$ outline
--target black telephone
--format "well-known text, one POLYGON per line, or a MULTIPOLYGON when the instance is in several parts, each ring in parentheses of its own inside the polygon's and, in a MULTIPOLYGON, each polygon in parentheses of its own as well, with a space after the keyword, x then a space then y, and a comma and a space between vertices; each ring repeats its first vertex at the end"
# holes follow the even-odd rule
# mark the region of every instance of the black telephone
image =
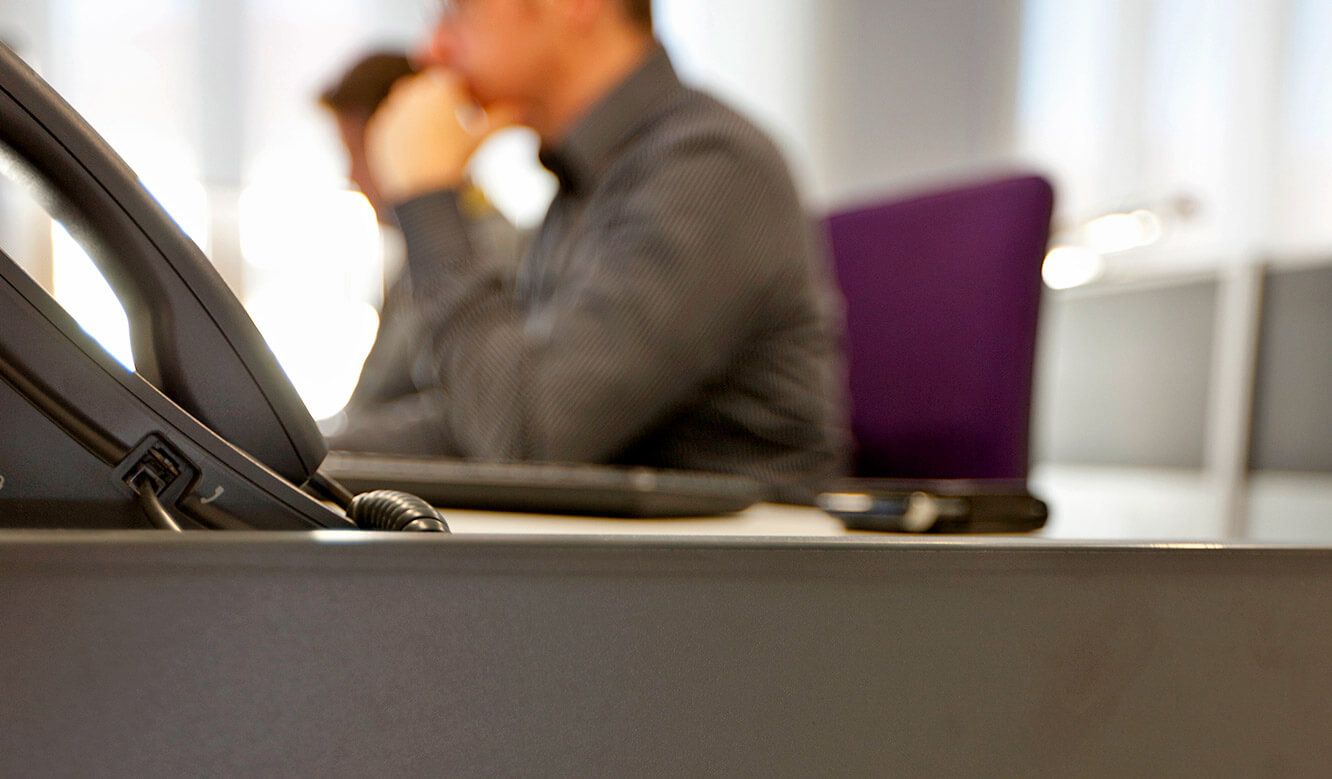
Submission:
POLYGON ((314 477, 328 450, 323 436, 246 312, 207 259, 142 186, 135 175, 95 131, 11 50, 0 45, 0 168, 32 193, 85 247, 127 310, 136 373, 117 363, 9 256, 0 249, 0 527, 121 528, 164 526, 253 529, 355 528, 343 512, 297 487, 314 477))

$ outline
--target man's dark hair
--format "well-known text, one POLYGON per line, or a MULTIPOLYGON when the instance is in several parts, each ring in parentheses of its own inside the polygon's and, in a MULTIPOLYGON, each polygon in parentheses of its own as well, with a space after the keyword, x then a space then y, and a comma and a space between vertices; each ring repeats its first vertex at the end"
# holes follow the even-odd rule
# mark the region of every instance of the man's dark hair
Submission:
POLYGON ((352 65, 337 82, 320 94, 319 103, 336 112, 356 113, 368 117, 374 112, 389 93, 394 83, 399 79, 417 73, 418 69, 404 54, 396 52, 374 52, 363 57, 352 65))
POLYGON ((652 31, 652 4, 651 0, 622 0, 626 12, 630 19, 649 31, 652 31))

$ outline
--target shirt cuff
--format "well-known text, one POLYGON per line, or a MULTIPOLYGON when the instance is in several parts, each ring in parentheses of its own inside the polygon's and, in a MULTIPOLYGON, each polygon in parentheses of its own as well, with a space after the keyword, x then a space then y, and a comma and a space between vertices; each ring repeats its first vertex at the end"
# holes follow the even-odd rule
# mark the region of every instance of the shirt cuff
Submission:
POLYGON ((394 206, 394 215, 402 231, 406 247, 407 261, 413 281, 427 279, 445 269, 469 263, 474 253, 467 229, 467 222, 460 208, 459 193, 455 190, 440 190, 415 197, 394 206))

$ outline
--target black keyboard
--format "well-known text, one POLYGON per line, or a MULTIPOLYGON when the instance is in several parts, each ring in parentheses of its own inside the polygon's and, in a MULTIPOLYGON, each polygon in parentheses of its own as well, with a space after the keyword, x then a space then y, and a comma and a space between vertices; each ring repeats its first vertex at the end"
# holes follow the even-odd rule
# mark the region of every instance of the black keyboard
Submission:
POLYGON ((764 498, 764 487, 754 480, 732 475, 605 465, 516 462, 488 462, 429 457, 355 453, 335 451, 328 455, 319 471, 355 493, 387 488, 416 495, 437 507, 533 513, 636 518, 703 516, 739 512, 764 498))

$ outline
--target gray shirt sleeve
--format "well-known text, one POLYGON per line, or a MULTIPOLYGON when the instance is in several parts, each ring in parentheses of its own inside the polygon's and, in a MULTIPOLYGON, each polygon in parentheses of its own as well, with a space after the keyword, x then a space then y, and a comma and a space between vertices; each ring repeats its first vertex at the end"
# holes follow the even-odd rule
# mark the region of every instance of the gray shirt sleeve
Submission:
POLYGON ((537 328, 513 286, 514 268, 476 251, 453 193, 437 191, 399 205, 397 216, 407 238, 408 262, 444 405, 440 423, 459 456, 566 461, 606 461, 666 419, 700 387, 725 378, 725 371, 753 333, 765 297, 803 284, 804 219, 783 170, 773 161, 727 144, 695 138, 669 155, 670 164, 632 167, 619 186, 610 181, 595 208, 589 207, 571 243, 570 271, 544 309, 537 328))

